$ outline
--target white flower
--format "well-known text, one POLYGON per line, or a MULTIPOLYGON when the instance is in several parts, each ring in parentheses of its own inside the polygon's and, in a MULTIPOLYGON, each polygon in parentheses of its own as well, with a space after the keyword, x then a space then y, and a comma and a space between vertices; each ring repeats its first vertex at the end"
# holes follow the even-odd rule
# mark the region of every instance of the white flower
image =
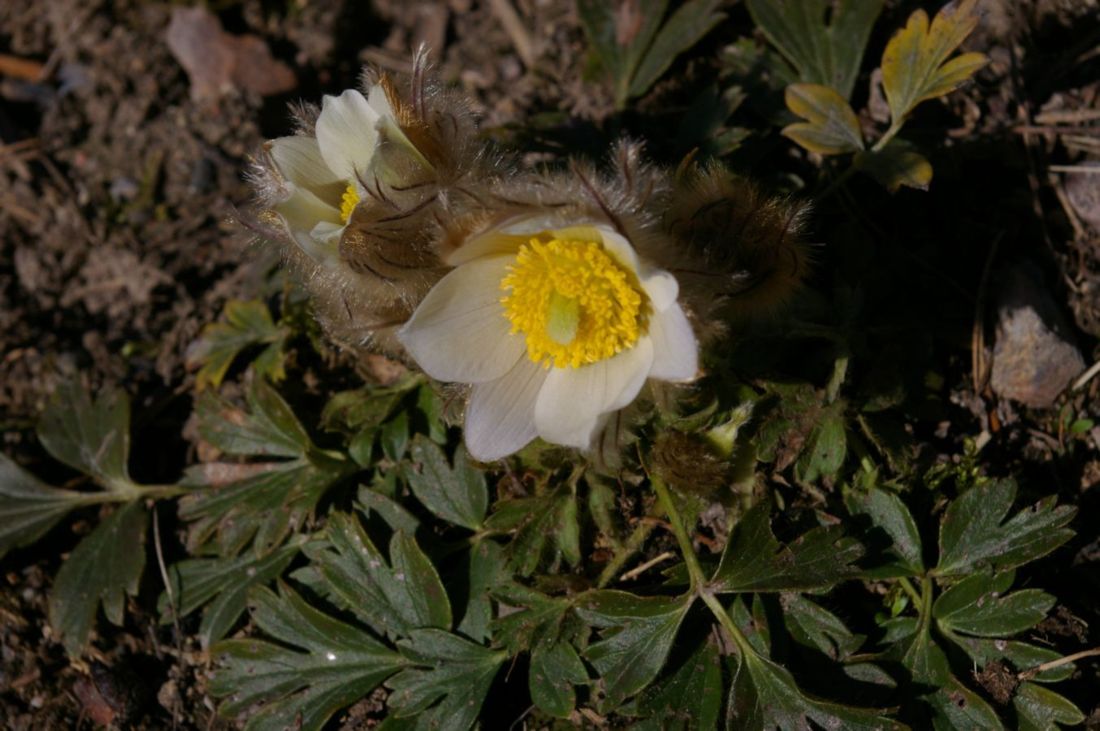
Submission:
POLYGON ((315 125, 316 137, 295 136, 272 139, 268 147, 271 158, 285 182, 289 195, 274 207, 292 236, 305 253, 320 263, 335 255, 342 234, 355 207, 366 193, 364 186, 370 183, 371 167, 381 133, 406 141, 395 118, 393 109, 382 86, 374 85, 366 98, 357 90, 347 90, 339 96, 325 96, 320 114, 315 125))
POLYGON ((671 274, 641 262, 629 241, 606 225, 594 223, 548 230, 545 219, 526 217, 469 240, 447 258, 454 268, 428 294, 397 336, 424 371, 438 380, 473 384, 466 412, 465 437, 469 454, 482 461, 496 460, 519 450, 536 437, 559 444, 588 450, 611 414, 632 402, 648 378, 683 382, 696 377, 699 346, 678 300, 678 283, 671 274))

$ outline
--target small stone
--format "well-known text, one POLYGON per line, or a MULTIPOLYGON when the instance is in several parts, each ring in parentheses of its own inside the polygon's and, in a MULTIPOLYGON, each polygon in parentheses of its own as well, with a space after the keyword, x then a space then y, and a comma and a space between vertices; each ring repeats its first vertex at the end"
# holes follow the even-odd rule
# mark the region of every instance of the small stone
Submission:
POLYGON ((1069 328, 1050 295, 1041 283, 1041 276, 1031 264, 1025 264, 1011 269, 1004 278, 998 304, 998 317, 991 378, 991 386, 998 395, 1035 408, 1048 408, 1074 378, 1084 370, 1085 363, 1069 332, 1069 328))
POLYGON ((1090 226, 1094 231, 1100 231, 1100 162, 1094 161, 1087 161, 1077 167, 1093 169, 1095 173, 1083 172, 1067 174, 1064 180, 1064 189, 1070 204, 1079 218, 1090 226))

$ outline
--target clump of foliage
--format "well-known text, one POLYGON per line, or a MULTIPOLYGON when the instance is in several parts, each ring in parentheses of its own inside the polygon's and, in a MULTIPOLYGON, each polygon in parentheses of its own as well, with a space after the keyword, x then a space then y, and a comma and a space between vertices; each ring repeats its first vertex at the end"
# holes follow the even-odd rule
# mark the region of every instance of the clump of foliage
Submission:
MULTIPOLYGON (((388 716, 381 727, 463 729, 528 713, 537 723, 616 724, 642 728, 1053 728, 1082 722, 1082 711, 1053 688, 1073 674, 1074 664, 1030 635, 1057 603, 1046 591, 1018 586, 1017 572, 1071 540, 1074 511, 1032 486, 982 475, 972 449, 946 464, 921 463, 899 425, 909 408, 902 383, 851 382, 853 360, 870 356, 858 336, 859 295, 838 285, 829 306, 802 306, 772 340, 746 327, 743 343, 714 354, 690 407, 679 412, 658 402, 645 416, 634 443, 613 466, 553 447, 531 445, 506 465, 476 465, 464 449, 448 393, 415 372, 325 395, 320 408, 286 387, 300 367, 287 353, 322 347, 300 300, 283 288, 277 319, 262 301, 233 302, 191 349, 197 373, 194 419, 206 456, 173 485, 139 486, 128 477, 129 405, 116 391, 93 398, 75 385, 61 389, 39 423, 39 440, 53 457, 86 476, 96 490, 51 487, 0 456, 0 553, 33 543, 74 510, 93 505, 114 507, 65 560, 52 590, 50 623, 76 658, 91 642, 98 612, 117 625, 143 574, 151 505, 174 501, 186 533, 186 558, 165 567, 159 607, 164 623, 187 622, 215 664, 209 690, 248 730, 320 729, 339 711, 383 688, 388 716), (793 349, 820 342, 826 380, 782 378, 768 367, 793 349), (860 615, 836 609, 841 591, 861 591, 860 615), (759 476, 783 475, 783 490, 759 476)), ((751 16, 780 56, 762 53, 799 122, 782 121, 782 134, 814 154, 853 157, 834 184, 863 169, 889 189, 930 185, 931 163, 897 135, 917 103, 949 93, 985 63, 978 53, 952 56, 974 25, 973 0, 929 18, 920 10, 888 42, 880 64, 891 123, 870 147, 850 102, 881 2, 839 1, 826 21, 826 0, 748 1, 751 16)), ((594 60, 621 110, 721 21, 717 3, 692 0, 669 14, 666 2, 578 3, 594 60)))

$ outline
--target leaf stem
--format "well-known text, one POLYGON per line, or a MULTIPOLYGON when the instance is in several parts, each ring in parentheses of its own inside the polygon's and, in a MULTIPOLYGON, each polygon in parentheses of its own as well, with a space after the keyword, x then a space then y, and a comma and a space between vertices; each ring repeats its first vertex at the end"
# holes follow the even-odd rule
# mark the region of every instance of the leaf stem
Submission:
POLYGON ((919 611, 923 601, 921 594, 917 592, 911 581, 905 577, 899 577, 899 582, 905 592, 912 600, 914 605, 919 611))
POLYGON ((639 521, 634 530, 624 543, 617 550, 601 572, 597 580, 597 588, 604 588, 617 576, 620 570, 632 556, 636 554, 657 524, 650 521, 639 521))
POLYGON ((673 502, 671 494, 661 478, 651 474, 650 481, 657 496, 658 501, 668 518, 670 525, 679 545, 690 577, 692 590, 698 592, 705 586, 706 579, 701 566, 694 550, 692 541, 673 502))

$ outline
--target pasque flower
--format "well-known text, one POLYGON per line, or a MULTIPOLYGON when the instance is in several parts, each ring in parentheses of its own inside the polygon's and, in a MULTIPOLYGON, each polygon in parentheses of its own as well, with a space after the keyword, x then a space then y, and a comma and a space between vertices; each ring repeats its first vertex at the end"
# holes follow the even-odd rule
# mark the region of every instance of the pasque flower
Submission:
POLYGON ((275 167, 285 183, 286 197, 273 207, 300 248, 315 261, 324 262, 335 255, 342 234, 356 206, 364 196, 373 174, 372 166, 381 135, 398 140, 415 152, 402 131, 383 84, 372 86, 366 98, 357 90, 346 90, 339 96, 325 96, 320 114, 315 123, 315 136, 290 136, 271 140, 267 148, 275 167))
POLYGON ((680 382, 694 379, 698 368, 698 345, 691 326, 678 301, 679 287, 674 275, 643 262, 628 239, 605 223, 590 221, 557 228, 544 217, 530 216, 516 219, 470 239, 448 256, 447 263, 456 267, 434 286, 398 334, 398 338, 424 371, 437 380, 472 384, 466 412, 465 437, 470 454, 481 461, 495 460, 519 450, 537 436, 552 443, 589 449, 612 413, 632 403, 648 378, 680 382))

